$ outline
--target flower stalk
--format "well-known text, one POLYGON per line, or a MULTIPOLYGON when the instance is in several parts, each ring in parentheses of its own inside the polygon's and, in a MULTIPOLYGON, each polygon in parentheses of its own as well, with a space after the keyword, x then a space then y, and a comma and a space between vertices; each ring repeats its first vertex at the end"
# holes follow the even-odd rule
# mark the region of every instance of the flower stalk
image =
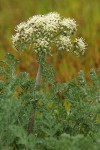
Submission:
POLYGON ((36 78, 35 87, 36 89, 38 87, 41 81, 42 77, 42 65, 40 63, 39 66, 36 78))
MULTIPOLYGON (((33 107, 30 118, 29 117, 28 128, 27 127, 28 134, 34 133, 33 132, 33 131, 35 124, 35 117, 37 105, 37 101, 35 99, 33 102, 33 107)), ((36 80, 34 88, 37 89, 41 82, 42 78, 42 66, 43 65, 39 64, 38 71, 36 76, 36 80)))

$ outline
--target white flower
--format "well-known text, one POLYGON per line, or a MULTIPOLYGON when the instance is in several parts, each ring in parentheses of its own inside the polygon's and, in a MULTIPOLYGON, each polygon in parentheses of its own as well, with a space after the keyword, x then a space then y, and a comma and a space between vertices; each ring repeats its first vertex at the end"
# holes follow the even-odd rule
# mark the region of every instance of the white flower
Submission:
POLYGON ((25 33, 26 34, 32 34, 34 31, 32 27, 28 28, 26 28, 25 33))
POLYGON ((33 28, 34 27, 28 27, 30 28, 26 28, 26 29, 23 36, 24 36, 24 40, 26 40, 26 42, 30 40, 33 41, 34 38, 33 37, 34 32, 35 32, 33 28))
POLYGON ((50 17, 48 18, 55 21, 58 21, 60 18, 60 14, 56 12, 50 12, 52 13, 48 13, 48 14, 44 16, 50 17))
POLYGON ((25 30, 26 26, 27 28, 27 23, 23 22, 18 25, 16 27, 15 31, 19 32, 23 30, 25 30))
POLYGON ((29 19, 27 22, 28 25, 34 27, 32 28, 37 28, 41 26, 43 26, 44 22, 44 16, 42 15, 36 15, 30 18, 29 19))
POLYGON ((20 38, 20 34, 18 33, 16 33, 13 37, 12 35, 12 40, 13 44, 19 40, 20 40, 19 36, 20 38))
POLYGON ((46 39, 37 39, 36 44, 40 47, 48 47, 48 43, 49 44, 46 39))
POLYGON ((53 32, 57 30, 59 24, 58 23, 60 20, 60 15, 57 13, 50 13, 46 15, 38 15, 34 16, 31 18, 29 18, 29 20, 27 22, 28 25, 34 27, 32 28, 37 28, 35 29, 40 28, 41 28, 41 31, 43 29, 45 31, 49 31, 53 32))
POLYGON ((12 37, 13 48, 16 50, 17 50, 17 43, 20 39, 20 35, 21 34, 17 33, 13 36, 12 37))
POLYGON ((81 52, 82 55, 84 55, 86 47, 87 47, 87 44, 86 44, 84 39, 82 38, 76 38, 75 43, 75 49, 74 54, 75 52, 78 56, 81 52))
POLYGON ((60 23, 61 27, 61 29, 67 30, 66 29, 70 31, 70 33, 74 33, 76 30, 76 21, 73 19, 67 18, 69 19, 64 18, 60 23))
POLYGON ((60 19, 61 19, 59 14, 57 13, 51 13, 47 14, 44 18, 45 22, 44 28, 46 31, 57 32, 57 31, 59 27, 59 23, 60 19))
POLYGON ((56 42, 57 46, 59 50, 65 50, 69 51, 72 47, 71 41, 69 36, 64 36, 62 34, 56 42))
POLYGON ((36 52, 41 52, 41 51, 45 53, 47 53, 48 49, 49 51, 50 45, 49 47, 50 42, 46 39, 44 38, 40 39, 42 38, 38 39, 37 39, 34 45, 35 51, 36 52))
MULTIPOLYGON (((59 50, 65 50, 70 51, 72 47, 70 36, 76 31, 76 22, 74 19, 66 18, 61 18, 59 14, 55 12, 52 13, 49 13, 45 15, 36 15, 30 18, 25 22, 20 23, 15 29, 16 33, 14 36, 12 36, 13 47, 18 50, 22 50, 26 48, 29 45, 33 46, 34 51, 39 53, 40 54, 44 53, 46 54, 50 54, 51 52, 51 45, 55 43, 57 46, 59 50)), ((78 56, 81 52, 81 54, 84 54, 86 46, 86 45, 83 39, 82 38, 78 39, 80 38, 76 39, 74 45, 74 50, 73 50, 78 56)))

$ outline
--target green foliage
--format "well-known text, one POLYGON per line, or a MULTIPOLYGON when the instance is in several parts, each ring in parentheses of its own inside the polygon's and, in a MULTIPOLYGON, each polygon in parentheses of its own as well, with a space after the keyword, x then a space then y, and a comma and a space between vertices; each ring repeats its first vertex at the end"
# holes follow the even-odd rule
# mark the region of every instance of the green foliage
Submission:
POLYGON ((29 74, 25 72, 20 72, 19 75, 16 71, 16 69, 18 62, 13 55, 9 54, 6 57, 6 61, 0 61, 0 79, 1 77, 0 84, 0 149, 3 150, 67 150, 65 149, 72 150, 99 150, 100 144, 99 135, 100 137, 100 102, 100 72, 96 73, 93 69, 90 72, 90 77, 91 81, 87 83, 83 71, 79 72, 77 80, 72 80, 68 83, 64 83, 62 84, 54 82, 54 76, 52 68, 47 67, 48 64, 44 65, 43 74, 43 78, 45 83, 41 84, 39 88, 35 89, 34 88, 35 81, 30 79, 29 74), (28 135, 27 129, 28 123, 33 106, 34 102, 37 102, 36 108, 36 112, 35 125, 33 129, 33 133, 28 135))

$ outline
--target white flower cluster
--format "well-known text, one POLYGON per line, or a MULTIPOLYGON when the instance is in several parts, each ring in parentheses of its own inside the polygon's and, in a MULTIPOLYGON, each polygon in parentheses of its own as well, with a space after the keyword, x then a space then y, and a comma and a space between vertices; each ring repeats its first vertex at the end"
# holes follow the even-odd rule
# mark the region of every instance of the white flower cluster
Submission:
POLYGON ((67 18, 69 19, 64 18, 60 23, 61 27, 61 29, 63 29, 65 34, 67 35, 72 33, 73 35, 77 29, 76 26, 76 21, 73 19, 67 18))
POLYGON ((68 18, 68 19, 60 17, 61 16, 57 13, 55 12, 53 13, 49 13, 46 15, 36 15, 30 18, 25 22, 20 23, 15 29, 16 33, 12 38, 13 45, 16 50, 22 50, 28 46, 29 45, 33 46, 33 48, 35 52, 40 54, 41 53, 50 54, 50 50, 52 43, 55 43, 59 50, 65 50, 70 51, 73 45, 77 50, 75 51, 74 49, 74 53, 78 53, 79 50, 83 55, 86 47, 86 45, 83 40, 84 39, 76 39, 74 44, 71 39, 71 35, 75 33, 77 29, 76 23, 77 22, 73 19, 68 18))
POLYGON ((76 38, 74 45, 75 46, 74 49, 74 53, 79 56, 80 54, 84 55, 86 47, 87 47, 87 45, 84 40, 83 38, 76 38))
POLYGON ((47 14, 44 18, 44 22, 45 22, 44 28, 43 26, 44 31, 51 32, 49 31, 53 32, 57 32, 59 28, 59 23, 60 19, 61 19, 59 14, 57 13, 51 13, 47 14))
POLYGON ((48 53, 50 49, 49 42, 50 41, 48 41, 44 38, 40 39, 37 39, 35 44, 34 45, 34 49, 36 53, 39 52, 40 53, 44 52, 45 54, 48 50, 48 53))
POLYGON ((60 35, 58 41, 57 39, 56 44, 59 50, 65 50, 70 51, 70 50, 72 47, 71 41, 69 36, 66 36, 60 35))
POLYGON ((27 26, 25 22, 24 22, 20 23, 20 24, 16 26, 15 31, 20 32, 26 28, 27 26))

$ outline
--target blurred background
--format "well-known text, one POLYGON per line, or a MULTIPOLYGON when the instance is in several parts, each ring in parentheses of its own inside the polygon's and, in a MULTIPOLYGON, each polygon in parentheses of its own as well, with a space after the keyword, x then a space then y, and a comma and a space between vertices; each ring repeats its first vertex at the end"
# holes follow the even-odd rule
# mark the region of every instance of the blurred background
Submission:
POLYGON ((48 59, 51 63, 56 71, 56 77, 57 81, 59 81, 63 82, 68 81, 72 78, 78 74, 76 73, 80 71, 78 70, 84 70, 85 73, 88 80, 88 73, 90 69, 90 68, 94 67, 96 70, 99 66, 100 62, 100 12, 99 14, 100 8, 100 1, 98 0, 0 0, 0 59, 1 61, 4 57, 5 53, 9 53, 15 54, 16 58, 20 60, 19 70, 21 71, 25 71, 29 72, 31 77, 34 78, 36 74, 38 65, 36 59, 36 57, 31 55, 29 51, 21 53, 19 53, 12 48, 12 44, 11 37, 13 33, 14 35, 14 30, 15 26, 21 22, 26 21, 28 18, 38 14, 45 14, 51 12, 57 12, 61 14, 61 16, 73 18, 75 19, 78 25, 77 37, 78 36, 82 37, 81 36, 85 39, 88 44, 88 47, 84 56, 79 57, 79 58, 67 53, 63 56, 60 55, 56 56, 55 52, 53 52, 53 56, 48 59))

